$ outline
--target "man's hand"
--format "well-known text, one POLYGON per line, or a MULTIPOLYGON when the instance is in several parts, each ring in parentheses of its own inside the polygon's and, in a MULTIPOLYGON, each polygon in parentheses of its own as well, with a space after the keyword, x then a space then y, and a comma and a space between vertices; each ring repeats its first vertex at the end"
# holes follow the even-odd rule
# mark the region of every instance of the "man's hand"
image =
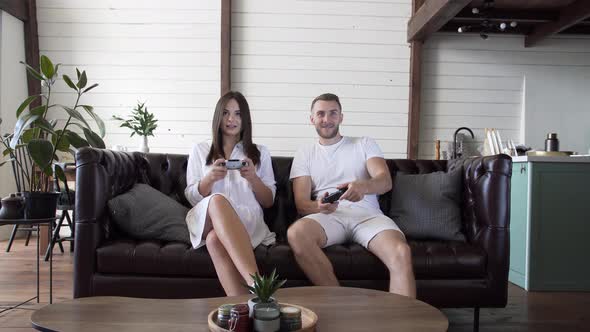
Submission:
POLYGON ((322 199, 328 196, 328 192, 325 192, 323 196, 324 197, 318 197, 317 202, 320 213, 326 214, 330 214, 336 211, 336 210, 338 206, 339 202, 337 201, 333 203, 322 203, 322 199))
POLYGON ((257 179, 259 179, 258 178, 254 164, 250 158, 246 158, 242 161, 246 161, 246 165, 241 167, 239 171, 241 176, 251 183, 257 179))
POLYGON ((208 177, 210 182, 213 183, 224 178, 227 174, 227 168, 222 164, 226 161, 223 159, 217 159, 213 164, 210 169, 206 176, 207 177, 208 177))
POLYGON ((364 197, 364 195, 368 193, 368 189, 366 183, 363 181, 353 181, 353 182, 342 184, 336 187, 339 189, 348 187, 347 191, 340 197, 340 200, 347 200, 352 202, 356 202, 361 201, 364 197))

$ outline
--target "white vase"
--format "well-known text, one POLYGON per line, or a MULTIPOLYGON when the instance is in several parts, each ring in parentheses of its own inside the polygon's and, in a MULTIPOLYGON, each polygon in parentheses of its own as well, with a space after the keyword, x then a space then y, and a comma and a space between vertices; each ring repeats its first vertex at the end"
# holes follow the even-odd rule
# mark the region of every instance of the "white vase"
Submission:
POLYGON ((147 136, 140 136, 142 139, 141 144, 139 148, 139 151, 145 153, 149 153, 148 140, 147 136))

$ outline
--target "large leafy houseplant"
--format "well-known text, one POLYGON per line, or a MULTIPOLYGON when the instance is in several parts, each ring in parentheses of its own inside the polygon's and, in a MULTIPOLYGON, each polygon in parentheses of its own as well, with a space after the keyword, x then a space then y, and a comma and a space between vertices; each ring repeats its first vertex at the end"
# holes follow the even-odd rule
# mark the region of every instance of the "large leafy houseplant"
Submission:
POLYGON ((103 140, 105 133, 104 123, 94 111, 92 106, 80 103, 82 96, 99 85, 97 84, 88 85, 87 72, 76 69, 77 82, 75 82, 67 75, 62 76, 63 80, 75 93, 76 98, 73 106, 69 106, 51 103, 52 92, 59 76, 58 71, 61 64, 55 64, 44 54, 40 58, 40 71, 24 63, 27 71, 30 76, 40 81, 43 87, 41 94, 30 96, 23 101, 16 111, 17 120, 14 128, 14 132, 3 140, 4 148, 4 156, 9 156, 13 159, 20 154, 24 154, 32 160, 31 164, 16 162, 16 166, 27 179, 28 188, 22 189, 31 192, 47 192, 51 190, 49 178, 54 175, 65 182, 65 175, 60 167, 55 167, 55 175, 53 164, 61 159, 58 152, 75 153, 76 149, 87 146, 102 148, 106 147, 103 140), (95 132, 82 114, 88 114, 95 122, 99 133, 95 132), (49 120, 48 114, 52 112, 51 117, 56 118, 65 115, 66 121, 49 120), (37 99, 41 99, 40 105, 29 109, 30 105, 37 99), (8 146, 4 143, 10 139, 8 146))

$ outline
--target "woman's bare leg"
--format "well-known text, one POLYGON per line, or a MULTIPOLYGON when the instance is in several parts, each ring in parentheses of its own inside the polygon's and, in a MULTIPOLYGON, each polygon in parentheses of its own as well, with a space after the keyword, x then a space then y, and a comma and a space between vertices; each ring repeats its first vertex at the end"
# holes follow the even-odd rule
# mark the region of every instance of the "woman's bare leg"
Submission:
POLYGON ((222 195, 215 195, 209 200, 208 212, 208 216, 211 221, 211 224, 218 238, 237 270, 248 285, 252 284, 253 280, 250 275, 258 272, 253 250, 251 245, 250 238, 244 226, 230 203, 222 195))
POLYGON ((249 293, 243 285, 245 282, 241 275, 235 266, 231 258, 214 230, 210 230, 206 237, 206 245, 215 267, 215 269, 221 284, 227 296, 235 296, 249 293))

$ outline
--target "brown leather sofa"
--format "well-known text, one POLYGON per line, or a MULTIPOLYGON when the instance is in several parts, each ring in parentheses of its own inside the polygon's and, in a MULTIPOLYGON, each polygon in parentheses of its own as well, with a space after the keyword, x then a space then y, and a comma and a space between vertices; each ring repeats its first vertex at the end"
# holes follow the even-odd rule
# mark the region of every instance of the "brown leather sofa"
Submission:
MULTIPOLYGON (((188 206, 183 193, 186 183, 187 155, 127 153, 85 148, 77 153, 75 261, 74 266, 74 297, 109 295, 156 298, 191 298, 220 296, 224 295, 205 247, 195 250, 185 244, 135 240, 121 233, 110 223, 106 204, 109 199, 128 190, 137 182, 144 182, 188 206)), ((463 163, 463 230, 468 242, 410 240, 419 299, 438 307, 504 307, 507 302, 507 281, 509 261, 509 230, 511 159, 504 154, 449 162, 426 160, 386 160, 392 175, 401 172, 411 174, 446 170, 450 163, 463 163)), ((262 273, 276 268, 281 277, 288 279, 287 287, 309 285, 308 281, 297 265, 286 241, 286 228, 298 218, 288 177, 292 159, 287 157, 272 157, 278 192, 274 206, 265 211, 265 219, 272 231, 277 232, 278 242, 270 247, 258 246, 254 252, 262 273)), ((387 290, 389 273, 378 259, 358 244, 329 246, 326 252, 342 285, 387 290)), ((389 211, 390 193, 380 196, 382 211, 389 211)))

